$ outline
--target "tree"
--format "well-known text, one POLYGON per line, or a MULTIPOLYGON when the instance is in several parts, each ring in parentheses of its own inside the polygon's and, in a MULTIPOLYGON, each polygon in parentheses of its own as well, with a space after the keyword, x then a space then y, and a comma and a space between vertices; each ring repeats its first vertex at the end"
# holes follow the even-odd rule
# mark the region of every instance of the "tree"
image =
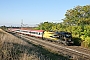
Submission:
POLYGON ((75 25, 85 25, 90 24, 90 5, 85 5, 87 6, 78 6, 72 9, 68 10, 67 11, 65 15, 66 17, 63 19, 64 23, 65 24, 70 26, 75 25))
POLYGON ((49 22, 43 22, 45 23, 40 23, 40 25, 38 25, 37 29, 45 30, 48 31, 52 30, 53 23, 49 22))
POLYGON ((4 30, 8 29, 7 28, 5 25, 3 26, 0 27, 0 28, 4 30))

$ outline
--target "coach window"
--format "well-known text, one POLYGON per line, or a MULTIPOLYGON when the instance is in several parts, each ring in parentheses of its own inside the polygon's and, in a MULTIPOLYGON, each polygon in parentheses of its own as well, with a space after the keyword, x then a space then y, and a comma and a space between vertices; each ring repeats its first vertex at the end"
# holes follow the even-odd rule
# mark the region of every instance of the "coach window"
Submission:
POLYGON ((38 32, 35 33, 38 34, 38 32))
POLYGON ((38 34, 38 32, 35 32, 35 34, 38 34))
POLYGON ((38 34, 40 35, 40 31, 38 34))
POLYGON ((30 32, 33 34, 35 34, 35 32, 30 32))
POLYGON ((19 31, 21 30, 16 30, 19 31))
POLYGON ((35 32, 32 33, 35 34, 35 32))

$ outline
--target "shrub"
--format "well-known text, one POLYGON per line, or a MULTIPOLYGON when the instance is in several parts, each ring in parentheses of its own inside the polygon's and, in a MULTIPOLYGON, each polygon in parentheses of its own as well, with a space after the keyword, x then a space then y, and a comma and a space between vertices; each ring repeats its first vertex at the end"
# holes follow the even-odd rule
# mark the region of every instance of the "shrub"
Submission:
POLYGON ((87 48, 90 47, 90 37, 86 37, 84 41, 82 42, 82 46, 87 48))

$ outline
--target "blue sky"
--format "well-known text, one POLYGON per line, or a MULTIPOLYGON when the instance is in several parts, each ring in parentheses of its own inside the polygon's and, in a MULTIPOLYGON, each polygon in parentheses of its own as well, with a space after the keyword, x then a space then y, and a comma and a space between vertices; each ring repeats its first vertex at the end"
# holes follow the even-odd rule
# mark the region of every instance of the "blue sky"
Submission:
POLYGON ((77 6, 78 5, 82 6, 87 5, 89 5, 90 4, 90 0, 0 0, 0 27, 1 25, 12 26, 10 25, 15 26, 20 26, 21 21, 22 19, 24 24, 28 24, 28 26, 34 26, 38 24, 46 21, 51 22, 61 22, 61 18, 62 19, 66 16, 64 16, 67 10, 68 10, 77 6))

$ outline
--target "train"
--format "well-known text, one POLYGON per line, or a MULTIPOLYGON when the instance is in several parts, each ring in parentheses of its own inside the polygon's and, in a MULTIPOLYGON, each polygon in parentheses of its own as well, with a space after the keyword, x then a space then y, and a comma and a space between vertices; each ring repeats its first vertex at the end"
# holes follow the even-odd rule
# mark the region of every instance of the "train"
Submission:
POLYGON ((47 40, 56 42, 61 43, 65 45, 73 45, 74 43, 72 39, 72 34, 69 32, 62 31, 58 32, 51 31, 37 30, 23 29, 18 29, 12 28, 14 29, 9 29, 10 32, 22 34, 34 37, 41 38, 43 40, 47 40))

